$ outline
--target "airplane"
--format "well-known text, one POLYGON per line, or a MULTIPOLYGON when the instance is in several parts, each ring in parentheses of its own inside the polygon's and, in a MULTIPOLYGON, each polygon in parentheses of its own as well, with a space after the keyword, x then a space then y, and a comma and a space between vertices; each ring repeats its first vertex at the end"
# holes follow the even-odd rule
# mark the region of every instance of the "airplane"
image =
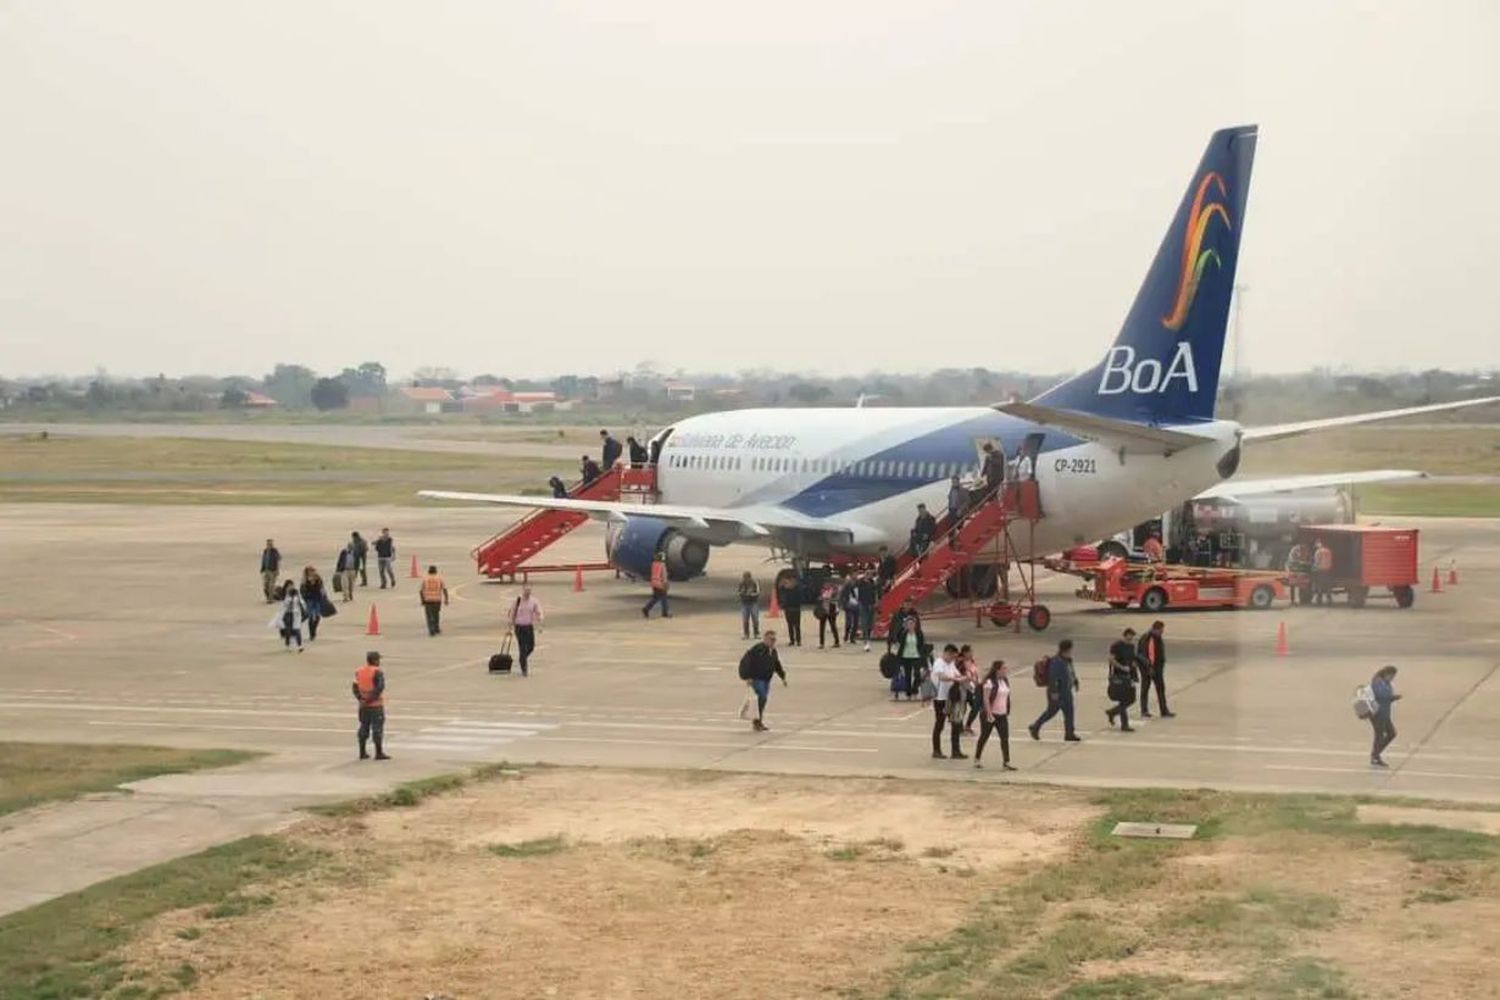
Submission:
POLYGON ((1215 415, 1216 396, 1258 128, 1242 125, 1213 133, 1114 343, 1098 363, 1029 401, 982 406, 746 409, 692 416, 662 430, 651 440, 659 502, 648 509, 632 502, 422 490, 428 498, 583 512, 608 523, 607 550, 611 563, 631 576, 647 577, 655 553, 664 552, 670 579, 682 581, 704 573, 712 547, 745 543, 765 546, 803 566, 817 560, 905 549, 919 502, 938 514, 944 510, 951 476, 975 472, 984 443, 992 443, 1036 479, 1045 514, 1015 554, 1023 560, 1040 559, 1087 540, 1101 539, 1195 498, 1234 497, 1417 477, 1412 470, 1378 470, 1251 480, 1234 480, 1245 446, 1331 428, 1492 403, 1497 396, 1247 429, 1215 415))

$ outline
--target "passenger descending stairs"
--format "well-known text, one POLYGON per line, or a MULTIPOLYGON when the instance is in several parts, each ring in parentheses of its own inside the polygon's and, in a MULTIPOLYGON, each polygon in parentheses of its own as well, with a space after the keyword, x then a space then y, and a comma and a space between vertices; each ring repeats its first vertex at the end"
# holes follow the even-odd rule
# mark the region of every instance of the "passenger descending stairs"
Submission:
MULTIPOLYGON (((539 508, 471 551, 479 573, 487 577, 512 579, 519 573, 608 568, 608 564, 550 565, 528 565, 529 561, 588 520, 590 516, 584 512, 539 508)), ((616 502, 626 497, 649 503, 655 496, 655 469, 631 469, 618 465, 589 483, 576 483, 569 489, 568 498, 616 502)))
POLYGON ((897 575, 877 606, 875 621, 875 635, 884 636, 893 614, 909 600, 915 605, 943 586, 951 575, 983 557, 990 561, 1010 562, 1015 548, 1010 542, 1009 531, 1017 522, 1034 524, 1041 515, 1036 482, 1007 483, 999 493, 989 496, 963 518, 955 537, 946 517, 926 556, 918 561, 905 552, 898 564, 897 575))

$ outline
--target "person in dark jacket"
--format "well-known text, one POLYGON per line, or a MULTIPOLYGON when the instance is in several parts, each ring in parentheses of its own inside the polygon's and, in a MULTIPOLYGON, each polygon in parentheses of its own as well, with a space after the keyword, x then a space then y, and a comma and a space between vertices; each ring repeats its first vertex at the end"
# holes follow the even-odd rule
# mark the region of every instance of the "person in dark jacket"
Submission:
POLYGON ((568 487, 561 477, 554 475, 547 481, 553 498, 560 499, 568 498, 568 487))
POLYGON ((760 588, 751 571, 744 571, 737 589, 737 595, 740 601, 743 638, 749 639, 753 632, 759 634, 759 610, 760 588))
POLYGON ((776 651, 776 633, 769 629, 763 635, 760 641, 750 647, 743 655, 739 665, 739 677, 746 681, 754 693, 757 704, 757 716, 752 721, 752 730, 759 732, 767 731, 767 727, 763 722, 772 676, 780 676, 783 686, 787 686, 787 677, 776 651))
POLYGON ((351 549, 355 560, 354 565, 350 568, 358 574, 361 587, 368 587, 367 568, 369 545, 357 530, 351 534, 351 549))
POLYGON ((622 445, 606 430, 601 430, 599 434, 601 441, 601 469, 605 471, 612 469, 622 454, 622 445))
POLYGON ((802 646, 802 613, 803 595, 800 577, 794 572, 786 572, 777 576, 775 583, 777 600, 786 620, 789 646, 802 646))
POLYGON ((878 600, 877 585, 869 570, 860 573, 855 585, 855 593, 858 605, 859 630, 862 635, 865 653, 870 651, 874 620, 878 600))
POLYGON ((267 603, 275 603, 277 599, 277 580, 279 573, 281 561, 281 556, 272 539, 267 538, 260 562, 260 572, 264 596, 267 603))
POLYGON ((1166 664, 1166 655, 1163 635, 1165 626, 1163 621, 1154 621, 1150 629, 1137 643, 1137 665, 1141 675, 1140 706, 1142 718, 1150 718, 1149 698, 1150 686, 1155 685, 1159 710, 1162 718, 1172 718, 1175 714, 1168 709, 1165 691, 1164 671, 1166 664))
POLYGON ((1122 732, 1133 732, 1128 716, 1128 709, 1135 699, 1134 680, 1138 673, 1137 663, 1138 655, 1134 629, 1126 628, 1120 638, 1110 645, 1107 671, 1107 695, 1114 705, 1106 710, 1107 719, 1112 727, 1118 718, 1122 732))
POLYGON ((390 588, 394 589, 396 585, 396 576, 394 568, 395 548, 394 540, 388 527, 382 529, 374 544, 377 560, 378 573, 380 580, 380 589, 386 589, 388 580, 390 588))
POLYGON ((580 473, 582 483, 585 487, 600 477, 602 471, 598 463, 588 456, 581 456, 580 473))
POLYGON ((313 565, 305 567, 299 591, 304 604, 310 642, 316 640, 321 619, 332 611, 332 605, 327 596, 323 579, 313 565))
POLYGON ((1393 680, 1397 673, 1397 667, 1388 665, 1377 672, 1372 679, 1370 686, 1376 707, 1370 718, 1374 733, 1374 737, 1370 762, 1372 766, 1384 768, 1388 766, 1381 755, 1397 735, 1392 718, 1393 702, 1403 697, 1393 691, 1393 680))
POLYGON ((1072 659, 1073 641, 1065 639, 1060 642, 1057 653, 1048 660, 1048 708, 1027 728, 1033 740, 1040 740, 1040 727, 1060 712, 1064 715, 1065 742, 1082 742, 1075 730, 1074 694, 1080 687, 1072 659))
POLYGON ((648 452, 646 447, 637 441, 634 436, 627 436, 626 441, 628 452, 629 464, 632 469, 640 469, 646 467, 648 460, 648 452))
POLYGON ((924 505, 919 503, 917 507, 918 513, 910 533, 910 546, 913 553, 918 559, 925 556, 937 531, 937 521, 924 505))
POLYGON ((885 546, 881 546, 879 552, 879 560, 877 570, 877 582, 878 596, 883 596, 890 588, 897 574, 897 557, 885 546))
POLYGON ((928 648, 920 617, 909 600, 893 616, 887 630, 887 653, 893 653, 900 660, 905 682, 905 691, 908 701, 917 697, 922 675, 927 665, 928 648))

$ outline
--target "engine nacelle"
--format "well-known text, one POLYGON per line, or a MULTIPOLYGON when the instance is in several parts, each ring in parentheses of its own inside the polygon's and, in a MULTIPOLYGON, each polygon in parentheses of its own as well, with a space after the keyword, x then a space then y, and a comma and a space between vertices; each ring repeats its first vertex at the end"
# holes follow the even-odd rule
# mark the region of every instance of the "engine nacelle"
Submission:
POLYGON ((629 516, 624 521, 609 523, 606 538, 606 552, 609 562, 623 572, 642 579, 649 579, 652 562, 659 551, 665 553, 669 580, 680 582, 702 574, 708 560, 710 547, 707 543, 691 538, 661 519, 645 516, 629 516))

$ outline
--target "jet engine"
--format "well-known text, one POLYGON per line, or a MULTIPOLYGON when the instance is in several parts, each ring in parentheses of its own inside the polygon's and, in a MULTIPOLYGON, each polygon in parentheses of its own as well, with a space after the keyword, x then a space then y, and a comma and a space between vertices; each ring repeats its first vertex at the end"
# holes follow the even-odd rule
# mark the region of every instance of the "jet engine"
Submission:
POLYGON ((649 578, 651 565, 657 552, 665 553, 669 580, 680 582, 702 574, 708 560, 710 547, 707 543, 688 537, 664 520, 647 516, 629 516, 623 522, 610 522, 606 536, 606 555, 611 564, 629 575, 643 579, 649 578))

